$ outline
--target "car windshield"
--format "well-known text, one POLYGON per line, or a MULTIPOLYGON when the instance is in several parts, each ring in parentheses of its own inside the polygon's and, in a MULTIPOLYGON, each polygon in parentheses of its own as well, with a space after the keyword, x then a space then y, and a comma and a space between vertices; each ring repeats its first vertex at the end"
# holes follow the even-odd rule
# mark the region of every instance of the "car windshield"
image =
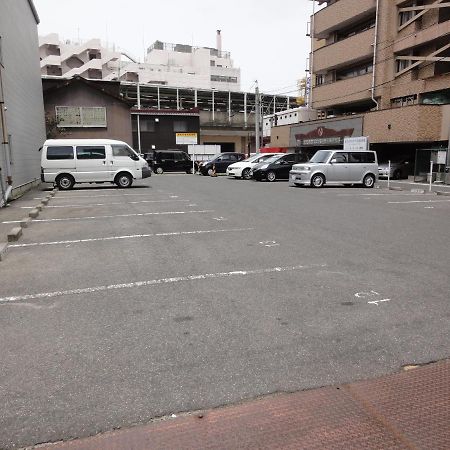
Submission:
POLYGON ((328 160, 332 153, 332 151, 322 150, 318 150, 314 155, 309 161, 311 163, 324 163, 328 160))
POLYGON ((276 161, 284 155, 273 155, 268 158, 264 160, 264 163, 272 163, 276 161))
POLYGON ((253 155, 249 157, 244 160, 238 162, 253 162, 258 161, 259 158, 261 158, 261 155, 259 154, 255 154, 257 155, 253 155))

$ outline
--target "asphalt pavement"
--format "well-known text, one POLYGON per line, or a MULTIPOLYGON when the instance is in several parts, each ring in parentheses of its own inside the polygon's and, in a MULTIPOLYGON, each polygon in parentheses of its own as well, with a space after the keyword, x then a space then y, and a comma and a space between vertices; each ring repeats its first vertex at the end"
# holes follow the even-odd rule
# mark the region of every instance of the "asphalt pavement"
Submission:
MULTIPOLYGON (((448 289, 450 260, 449 241, 450 198, 427 193, 357 188, 292 188, 285 182, 268 183, 176 174, 150 177, 125 190, 95 185, 58 193, 18 241, 9 247, 7 257, 0 265, 0 448, 16 448, 34 444, 91 436, 101 432, 148 422, 157 417, 231 404, 278 392, 290 392, 372 378, 398 371, 403 366, 448 358, 450 345, 448 289)), ((13 226, 17 216, 33 207, 46 192, 36 190, 11 205, 7 220, 0 210, 0 221, 13 226)))

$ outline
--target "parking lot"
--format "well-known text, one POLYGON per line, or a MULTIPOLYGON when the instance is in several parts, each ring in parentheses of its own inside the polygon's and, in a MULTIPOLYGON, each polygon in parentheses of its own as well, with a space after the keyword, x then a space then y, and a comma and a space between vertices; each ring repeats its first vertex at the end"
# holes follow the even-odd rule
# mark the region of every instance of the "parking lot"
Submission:
MULTIPOLYGON (((259 182, 173 174, 152 176, 125 190, 95 185, 57 193, 16 244, 10 245, 6 260, 0 263, 0 378, 0 448, 11 448, 94 434, 172 414, 230 404, 276 392, 295 391, 367 378, 397 371, 403 365, 429 362, 449 357, 450 342, 448 288, 450 260, 449 238, 450 197, 415 192, 357 188, 292 188, 285 182, 259 182)), ((11 214, 24 215, 46 194, 41 187, 10 206, 11 214)), ((2 226, 14 226, 15 220, 3 220, 0 212, 2 226)))

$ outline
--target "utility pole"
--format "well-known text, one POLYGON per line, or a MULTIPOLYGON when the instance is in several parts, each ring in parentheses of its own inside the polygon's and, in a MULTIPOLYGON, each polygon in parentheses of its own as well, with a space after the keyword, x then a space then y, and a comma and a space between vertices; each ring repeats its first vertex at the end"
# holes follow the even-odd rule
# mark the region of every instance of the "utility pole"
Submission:
POLYGON ((141 139, 140 120, 141 98, 140 95, 140 85, 139 76, 138 74, 137 89, 137 105, 138 109, 137 120, 137 127, 138 147, 138 152, 141 153, 141 139))
POLYGON ((259 153, 260 145, 260 96, 259 91, 258 82, 256 79, 255 84, 256 84, 255 91, 255 141, 256 153, 259 153))

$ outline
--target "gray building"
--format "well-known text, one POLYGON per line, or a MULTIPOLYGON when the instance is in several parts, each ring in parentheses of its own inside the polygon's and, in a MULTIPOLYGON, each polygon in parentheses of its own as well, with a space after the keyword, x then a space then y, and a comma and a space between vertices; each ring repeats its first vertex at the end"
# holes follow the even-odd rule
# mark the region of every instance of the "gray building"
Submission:
POLYGON ((45 139, 45 119, 40 67, 37 25, 39 18, 32 0, 1 0, 0 7, 0 103, 2 107, 0 113, 0 136, 1 140, 0 155, 1 180, 0 195, 0 204, 4 203, 6 197, 12 198, 40 181, 40 155, 39 150, 45 139))

